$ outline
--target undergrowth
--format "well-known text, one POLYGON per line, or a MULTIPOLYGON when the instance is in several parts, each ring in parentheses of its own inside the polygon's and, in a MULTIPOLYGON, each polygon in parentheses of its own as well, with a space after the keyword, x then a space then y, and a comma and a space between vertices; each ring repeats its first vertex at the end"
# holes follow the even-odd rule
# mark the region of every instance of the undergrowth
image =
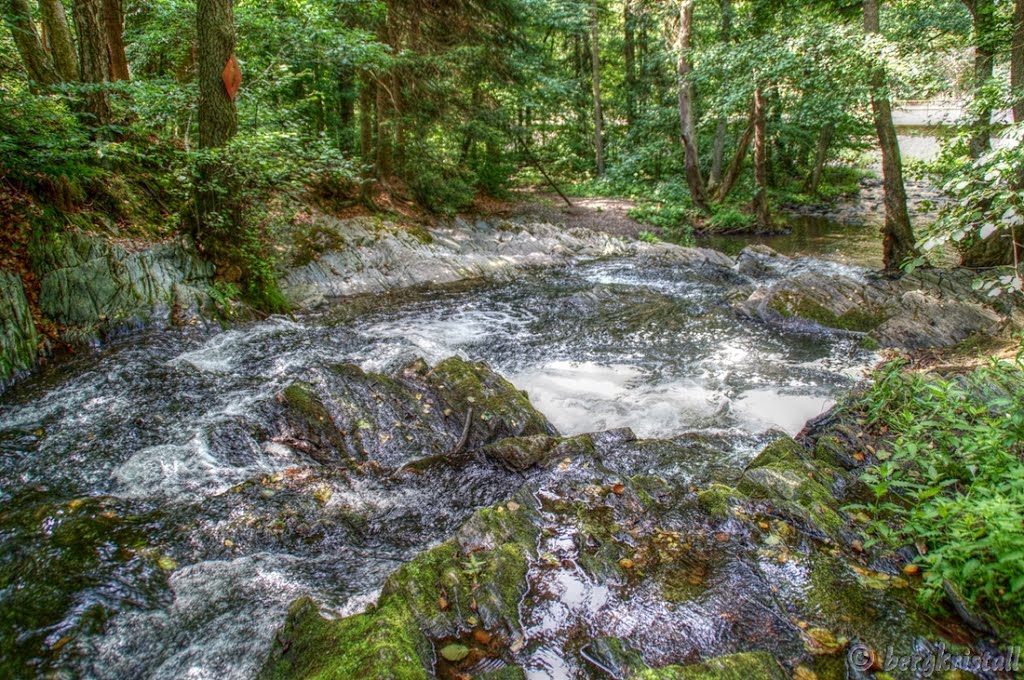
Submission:
POLYGON ((922 595, 929 605, 937 605, 944 596, 961 597, 976 611, 986 612, 1014 631, 1024 627, 1024 441, 1024 353, 1012 361, 994 361, 968 375, 945 379, 904 371, 904 362, 892 362, 878 372, 863 401, 867 426, 885 435, 889 444, 876 452, 877 463, 867 468, 861 477, 874 493, 873 503, 850 507, 870 514, 868 545, 879 542, 892 547, 915 545, 923 578, 922 595))

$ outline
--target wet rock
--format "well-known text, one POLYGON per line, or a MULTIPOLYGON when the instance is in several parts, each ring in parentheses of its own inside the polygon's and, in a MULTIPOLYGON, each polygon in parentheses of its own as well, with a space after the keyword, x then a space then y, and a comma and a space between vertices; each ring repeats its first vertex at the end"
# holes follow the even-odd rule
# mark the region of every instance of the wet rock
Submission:
POLYGON ((507 280, 526 268, 558 265, 572 260, 627 255, 670 261, 684 267, 730 273, 735 262, 724 254, 711 250, 629 241, 591 230, 547 224, 478 220, 474 225, 461 219, 429 230, 410 230, 395 224, 370 218, 340 220, 318 215, 316 228, 320 234, 328 234, 331 247, 285 272, 281 279, 281 287, 289 302, 298 307, 311 307, 323 302, 326 298, 376 292, 424 284, 436 285, 477 278, 507 280))
POLYGON ((544 466, 553 458, 552 453, 556 443, 556 439, 543 435, 534 435, 526 437, 505 438, 481 448, 484 454, 512 471, 522 471, 536 465, 544 466))
POLYGON ((691 489, 651 475, 626 475, 614 468, 633 441, 610 442, 539 473, 509 501, 477 511, 450 540, 416 558, 389 577, 375 609, 336 621, 292 615, 268 664, 267 677, 315 677, 332 674, 382 672, 381 658, 408 674, 384 677, 429 677, 439 649, 459 644, 470 650, 464 660, 448 662, 445 673, 472 673, 469 664, 490 659, 512 678, 533 662, 531 654, 541 645, 580 673, 602 671, 614 677, 656 678, 782 678, 802 667, 801 677, 847 677, 844 644, 854 638, 875 649, 911 650, 920 638, 940 635, 932 620, 920 614, 908 581, 862 567, 857 553, 845 554, 835 539, 849 525, 833 492, 844 473, 818 460, 794 440, 784 438, 767 447, 746 470, 736 487, 721 483, 691 489), (391 643, 386 654, 361 638, 391 643))
POLYGON ((973 274, 965 271, 921 270, 897 280, 883 278, 861 279, 843 275, 799 274, 781 279, 757 289, 745 300, 734 305, 739 313, 793 330, 811 330, 816 327, 867 334, 877 346, 910 349, 953 346, 971 336, 997 334, 1006 326, 1020 326, 1021 314, 1015 302, 993 301, 971 289, 973 274))
POLYGON ((195 252, 181 244, 163 243, 133 253, 99 238, 71 232, 41 236, 31 247, 33 269, 40 277, 39 307, 45 316, 66 328, 68 341, 79 342, 101 333, 135 325, 152 318, 168 318, 174 308, 177 318, 184 320, 197 314, 199 307, 210 299, 206 292, 212 283, 213 266, 199 258, 195 252))
POLYGON ((634 676, 634 680, 750 680, 754 678, 761 680, 785 680, 786 676, 779 664, 771 655, 763 652, 748 652, 714 658, 704 663, 685 666, 674 666, 653 670, 648 670, 634 676))
POLYGON ((272 441, 305 453, 321 464, 338 465, 368 461, 393 470, 417 461, 456 456, 511 438, 522 438, 488 452, 511 469, 522 470, 541 462, 544 454, 554 448, 555 428, 533 407, 523 393, 483 363, 474 363, 451 357, 429 370, 421 359, 392 375, 366 372, 354 365, 338 365, 318 373, 311 381, 292 383, 277 398, 284 408, 272 441))
POLYGON ((778 253, 766 245, 754 244, 743 249, 737 259, 736 269, 741 274, 755 278, 766 278, 776 275, 793 262, 789 258, 778 253))
POLYGON ((28 370, 34 366, 39 352, 40 338, 35 326, 20 277, 13 273, 0 269, 0 389, 6 381, 19 372, 28 370))

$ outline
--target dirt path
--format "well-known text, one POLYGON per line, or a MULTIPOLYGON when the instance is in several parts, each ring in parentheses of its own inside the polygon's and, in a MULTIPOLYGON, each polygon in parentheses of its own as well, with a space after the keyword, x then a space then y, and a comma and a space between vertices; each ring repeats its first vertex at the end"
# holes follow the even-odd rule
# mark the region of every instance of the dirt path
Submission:
POLYGON ((572 209, 559 197, 554 193, 524 192, 518 195, 518 199, 502 206, 500 213, 508 217, 557 224, 564 224, 569 227, 580 227, 635 239, 641 231, 658 231, 654 228, 637 221, 630 217, 628 213, 636 205, 632 200, 620 198, 589 198, 581 197, 569 198, 573 205, 572 209))

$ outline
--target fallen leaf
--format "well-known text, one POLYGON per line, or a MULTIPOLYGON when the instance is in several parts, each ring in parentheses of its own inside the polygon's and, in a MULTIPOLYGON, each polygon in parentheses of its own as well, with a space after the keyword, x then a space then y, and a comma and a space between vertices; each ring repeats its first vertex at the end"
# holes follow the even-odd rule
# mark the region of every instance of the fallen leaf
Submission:
POLYGON ((469 648, 464 645, 455 643, 443 647, 440 651, 441 656, 445 659, 451 662, 457 662, 466 658, 470 652, 469 648))

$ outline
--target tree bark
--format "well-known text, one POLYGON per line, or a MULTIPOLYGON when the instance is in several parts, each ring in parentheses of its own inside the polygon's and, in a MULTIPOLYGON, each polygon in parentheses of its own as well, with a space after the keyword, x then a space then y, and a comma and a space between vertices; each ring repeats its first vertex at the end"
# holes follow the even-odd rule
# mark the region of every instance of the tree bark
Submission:
POLYGON ((725 173, 722 181, 715 191, 714 199, 717 203, 724 201, 732 190, 740 175, 754 134, 755 120, 753 104, 748 117, 748 123, 738 143, 733 159, 725 173))
POLYGON ((55 84, 60 81, 58 73, 45 50, 35 26, 27 0, 8 0, 4 5, 4 13, 7 24, 30 81, 35 84, 46 86, 55 84))
POLYGON ((694 0, 680 0, 680 13, 678 75, 678 104, 686 179, 694 205, 705 212, 709 212, 706 187, 699 167, 699 148, 693 110, 693 86, 688 77, 693 70, 689 53, 692 46, 692 37, 694 0))
POLYGON ((632 5, 634 0, 624 0, 623 5, 624 38, 623 45, 624 71, 624 81, 627 125, 631 128, 635 124, 637 111, 636 98, 637 82, 634 17, 632 5))
POLYGON ((112 81, 126 81, 130 78, 123 37, 123 30, 124 18, 120 0, 103 0, 103 22, 106 35, 106 44, 110 66, 110 77, 112 81))
POLYGON ((234 101, 229 97, 223 81, 223 71, 230 57, 234 54, 236 39, 232 0, 198 0, 197 10, 199 86, 199 107, 200 147, 205 148, 216 148, 225 145, 237 132, 237 114, 234 101))
MULTIPOLYGON (((727 117, 721 113, 718 118, 714 142, 712 162, 709 179, 709 190, 713 193, 721 181, 725 150, 726 136, 728 130, 727 117)), ((721 12, 720 42, 724 45, 728 44, 731 40, 732 19, 733 13, 732 0, 721 0, 720 6, 721 12)))
MULTIPOLYGON (((870 68, 870 84, 873 115, 882 157, 885 216, 883 232, 883 262, 885 271, 894 272, 899 270, 902 261, 917 254, 914 236, 907 207, 907 199, 903 177, 901 155, 885 82, 885 71, 879 63, 870 68)), ((879 9, 878 0, 863 0, 865 34, 876 35, 880 33, 879 9)))
POLYGON ((974 129, 969 146, 971 157, 977 159, 991 148, 991 124, 992 110, 990 106, 978 103, 984 101, 984 89, 993 78, 994 59, 995 5, 994 0, 962 0, 972 16, 975 47, 974 70, 974 94, 977 110, 977 117, 972 125, 974 129))
POLYGON ((79 66, 74 44, 64 5, 62 0, 40 0, 39 4, 42 21, 49 39, 50 52, 54 66, 61 80, 65 82, 73 82, 79 78, 79 66))
POLYGON ((599 23, 598 7, 596 1, 592 8, 591 27, 591 58, 593 97, 594 129, 594 141, 596 173, 598 177, 602 177, 605 171, 604 160, 604 146, 602 122, 600 67, 599 23))
POLYGON ((755 90, 754 97, 754 158, 756 191, 753 201, 753 208, 758 227, 762 229, 768 229, 771 225, 771 218, 768 201, 767 192, 768 175, 767 170, 767 145, 766 104, 762 87, 758 86, 755 90))
POLYGON ((1011 49, 1011 85, 1013 92, 1013 108, 1014 122, 1019 123, 1024 122, 1024 0, 1015 0, 1011 49))
POLYGON ((110 64, 105 27, 103 21, 103 0, 75 0, 73 7, 73 14, 78 40, 80 72, 80 79, 83 83, 95 86, 89 90, 86 96, 86 104, 95 125, 100 126, 109 123, 111 114, 108 94, 103 85, 111 81, 110 64))
POLYGON ((835 126, 831 123, 822 127, 820 131, 813 165, 809 176, 804 188, 805 192, 812 195, 817 193, 819 188, 824 168, 828 155, 828 151, 832 141, 835 131, 835 126))

